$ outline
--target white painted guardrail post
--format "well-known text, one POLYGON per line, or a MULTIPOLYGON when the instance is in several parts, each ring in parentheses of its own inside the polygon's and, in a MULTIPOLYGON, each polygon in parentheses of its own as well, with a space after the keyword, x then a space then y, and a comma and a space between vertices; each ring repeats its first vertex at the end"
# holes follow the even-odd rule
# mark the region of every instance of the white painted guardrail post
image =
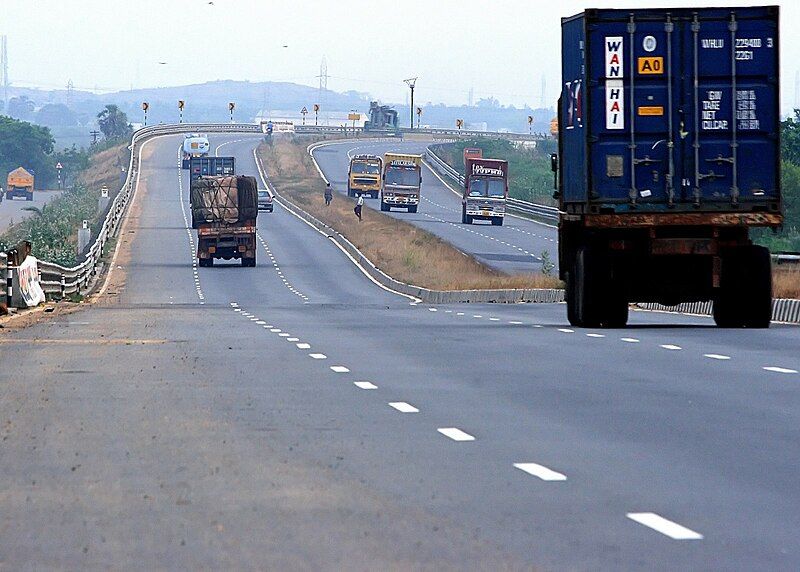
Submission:
POLYGON ((3 276, 5 284, 4 290, 4 294, 6 298, 6 307, 9 311, 12 306, 13 282, 13 275, 12 266, 10 265, 8 255, 4 252, 0 254, 0 264, 3 268, 3 276))

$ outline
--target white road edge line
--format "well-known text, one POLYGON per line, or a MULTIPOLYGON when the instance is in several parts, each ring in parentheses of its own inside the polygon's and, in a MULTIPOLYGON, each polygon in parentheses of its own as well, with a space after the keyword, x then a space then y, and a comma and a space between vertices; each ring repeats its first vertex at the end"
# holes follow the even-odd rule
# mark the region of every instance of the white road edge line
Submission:
POLYGON ((566 481, 567 477, 563 474, 552 470, 542 465, 528 462, 529 463, 514 463, 513 466, 533 476, 535 476, 545 481, 566 481))
POLYGON ((650 528, 675 540, 698 540, 703 539, 703 535, 652 512, 647 512, 643 513, 627 513, 627 517, 636 522, 650 528))

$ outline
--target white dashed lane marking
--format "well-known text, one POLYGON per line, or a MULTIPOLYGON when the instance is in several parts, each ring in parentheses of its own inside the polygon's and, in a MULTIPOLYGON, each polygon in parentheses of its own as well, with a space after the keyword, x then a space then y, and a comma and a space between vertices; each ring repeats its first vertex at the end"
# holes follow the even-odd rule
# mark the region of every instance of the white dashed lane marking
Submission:
POLYGON ((448 427, 444 428, 438 428, 437 431, 447 437, 455 441, 463 442, 464 441, 474 441, 475 437, 465 432, 460 429, 453 427, 448 427))
POLYGON ((778 373, 787 374, 797 374, 799 370, 790 369, 777 366, 766 366, 762 368, 767 371, 778 373))
POLYGON ((312 353, 308 355, 313 359, 322 360, 322 359, 326 359, 328 357, 324 354, 320 353, 312 353))
POLYGON ((270 260, 270 262, 275 270, 277 275, 280 279, 285 287, 292 293, 299 297, 305 303, 309 303, 309 298, 294 287, 286 278, 276 260, 267 243, 259 233, 255 234, 261 243, 270 260))
POLYGON ((650 528, 675 540, 698 540, 703 539, 703 535, 654 513, 650 512, 644 513, 628 513, 627 517, 636 522, 650 528))
POLYGON ((388 405, 393 408, 402 413, 418 413, 419 409, 405 402, 390 402, 388 405))
MULTIPOLYGON (((574 333, 574 330, 566 328, 558 328, 558 331, 564 333, 574 333)), ((534 327, 536 327, 535 325, 534 327)))
POLYGON ((622 341, 628 343, 639 343, 640 341, 641 340, 634 338, 624 337, 619 339, 622 341))
POLYGON ((702 354, 707 358, 717 360, 731 360, 730 356, 719 354, 702 354))
POLYGON ((545 481, 566 481, 567 477, 563 474, 552 470, 542 465, 534 463, 514 463, 513 466, 533 476, 535 476, 545 481))
POLYGON ((310 344, 306 343, 297 343, 296 345, 298 349, 310 349, 310 344))
POLYGON ((340 373, 347 373, 350 371, 347 367, 339 365, 334 365, 336 366, 331 366, 330 368, 333 372, 340 373))
POLYGON ((372 383, 368 381, 357 381, 353 383, 357 387, 361 389, 368 390, 372 390, 377 389, 377 386, 372 383))
POLYGON ((675 351, 682 350, 682 347, 680 346, 675 345, 671 344, 661 344, 660 347, 667 350, 675 351))
POLYGON ((606 336, 602 334, 594 333, 587 333, 586 336, 592 338, 605 338, 606 336))

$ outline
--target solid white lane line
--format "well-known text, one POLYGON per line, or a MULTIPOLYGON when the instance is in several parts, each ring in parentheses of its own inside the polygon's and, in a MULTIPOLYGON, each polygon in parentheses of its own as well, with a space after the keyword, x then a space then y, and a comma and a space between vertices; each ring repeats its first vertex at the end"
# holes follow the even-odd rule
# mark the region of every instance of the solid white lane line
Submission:
POLYGON ((405 402, 390 402, 388 405, 402 413, 418 413, 419 409, 405 402))
POLYGON ((676 540, 698 540, 703 539, 703 535, 681 525, 660 516, 651 512, 646 513, 628 513, 627 517, 639 523, 676 540))
POLYGON ((353 383, 357 387, 361 389, 368 390, 372 390, 377 389, 377 386, 368 381, 357 381, 353 383))
POLYGON ((438 428, 437 431, 449 438, 455 441, 474 441, 475 437, 457 428, 453 427, 447 428, 438 428))
POLYGON ((703 353, 704 357, 717 360, 731 360, 730 356, 718 354, 704 354, 703 353))
POLYGON ((664 349, 669 350, 675 351, 682 350, 682 347, 680 346, 675 345, 671 344, 662 344, 660 347, 664 349))
POLYGON ((797 374, 799 370, 790 369, 777 366, 766 366, 762 368, 767 371, 786 374, 797 374))
POLYGON ((331 370, 337 373, 347 373, 350 371, 347 367, 338 365, 337 365, 329 367, 331 370))
POLYGON ((558 331, 564 333, 574 333, 574 330, 566 328, 558 328, 558 331))
POLYGON ((310 349, 310 344, 306 343, 298 343, 296 345, 298 349, 310 349))
POLYGON ((587 337, 596 338, 605 338, 606 336, 602 334, 592 333, 587 333, 586 335, 587 337))
POLYGON ((622 341, 628 343, 639 343, 640 341, 641 340, 634 338, 624 337, 619 339, 622 341))
POLYGON ((328 357, 324 354, 320 353, 312 353, 308 355, 313 359, 325 359, 328 357))
POLYGON ((513 466, 533 476, 535 476, 545 481, 566 481, 567 477, 563 474, 552 470, 542 465, 534 463, 514 463, 513 466))

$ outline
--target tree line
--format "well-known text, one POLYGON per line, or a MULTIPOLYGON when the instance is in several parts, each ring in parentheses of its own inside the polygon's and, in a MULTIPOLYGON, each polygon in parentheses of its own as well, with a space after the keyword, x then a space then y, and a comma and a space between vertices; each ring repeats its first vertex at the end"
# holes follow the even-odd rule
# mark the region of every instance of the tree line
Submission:
MULTIPOLYGON (((55 141, 49 128, 4 116, 0 116, 0 186, 4 186, 6 175, 18 167, 22 167, 35 175, 37 189, 54 188, 57 182, 56 164, 62 163, 62 176, 68 184, 82 170, 88 167, 89 158, 96 148, 83 149, 75 146, 61 151, 55 151, 55 141)), ((102 148, 130 137, 132 129, 126 115, 115 105, 107 105, 96 115, 99 128, 105 140, 102 148)))

